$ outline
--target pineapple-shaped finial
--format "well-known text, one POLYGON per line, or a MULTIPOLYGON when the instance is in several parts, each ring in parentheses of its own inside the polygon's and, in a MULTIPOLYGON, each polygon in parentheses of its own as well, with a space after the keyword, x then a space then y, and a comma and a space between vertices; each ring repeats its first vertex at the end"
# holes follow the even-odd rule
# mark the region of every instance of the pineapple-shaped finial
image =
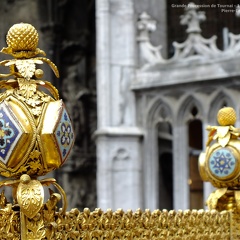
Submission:
POLYGON ((220 126, 208 126, 207 129, 209 132, 209 137, 206 145, 209 146, 212 141, 213 140, 217 140, 219 144, 223 147, 227 145, 231 138, 234 138, 239 136, 240 134, 239 129, 235 128, 234 125, 236 121, 237 118, 235 110, 231 107, 222 107, 218 112, 217 116, 217 120, 220 126))
POLYGON ((30 24, 26 23, 17 23, 19 24, 14 24, 8 31, 6 39, 8 47, 12 48, 13 52, 20 51, 35 51, 38 45, 38 33, 36 29, 30 24))
POLYGON ((57 77, 59 77, 59 73, 57 68, 55 64, 48 59, 43 57, 38 57, 37 55, 41 54, 45 56, 45 52, 38 48, 37 49, 39 37, 37 30, 31 24, 27 23, 19 23, 13 25, 9 30, 6 37, 7 47, 2 49, 1 52, 3 53, 12 55, 15 58, 11 60, 5 60, 0 62, 0 65, 7 66, 10 68, 10 74, 0 74, 0 77, 8 77, 12 75, 18 78, 23 78, 29 81, 32 78, 41 78, 43 75, 43 71, 39 69, 36 69, 36 64, 41 64, 45 62, 51 67, 57 77))
POLYGON ((19 24, 14 24, 9 30, 7 34, 6 41, 8 46, 7 48, 3 48, 1 52, 12 55, 16 58, 30 58, 35 56, 39 54, 41 54, 45 55, 45 52, 37 48, 39 38, 37 30, 30 24, 26 23, 17 23, 19 24))
POLYGON ((231 107, 225 107, 221 109, 220 109, 217 116, 218 123, 222 126, 226 126, 233 125, 235 124, 236 120, 237 119, 235 110, 231 107))

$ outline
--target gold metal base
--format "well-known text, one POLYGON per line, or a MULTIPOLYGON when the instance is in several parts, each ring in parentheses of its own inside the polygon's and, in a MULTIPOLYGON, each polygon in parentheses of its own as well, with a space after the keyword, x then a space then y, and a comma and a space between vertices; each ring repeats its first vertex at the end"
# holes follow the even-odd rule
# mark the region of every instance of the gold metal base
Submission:
POLYGON ((173 239, 177 240, 218 239, 230 240, 231 239, 239 239, 239 232, 238 228, 240 221, 239 214, 233 211, 226 211, 220 212, 216 211, 192 210, 178 211, 156 210, 152 212, 148 210, 142 211, 139 209, 134 212, 130 210, 126 212, 120 209, 114 212, 111 209, 104 212, 100 209, 96 209, 92 212, 87 208, 81 213, 77 208, 65 213, 56 211, 56 204, 59 200, 57 195, 53 193, 47 203, 43 205, 42 209, 34 218, 30 219, 21 214, 17 206, 7 205, 0 211, 0 239, 13 240, 22 239, 35 240, 46 239, 50 240, 75 239, 102 239, 106 240, 121 239, 138 239, 165 240, 173 239))

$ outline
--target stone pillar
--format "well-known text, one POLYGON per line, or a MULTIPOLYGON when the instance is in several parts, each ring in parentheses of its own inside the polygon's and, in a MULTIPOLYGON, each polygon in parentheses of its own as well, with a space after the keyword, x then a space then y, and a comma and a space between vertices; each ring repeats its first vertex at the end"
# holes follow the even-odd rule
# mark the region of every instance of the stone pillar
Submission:
POLYGON ((129 208, 134 209, 142 207, 142 171, 141 148, 141 130, 136 127, 135 106, 135 100, 134 95, 130 88, 131 81, 134 79, 135 69, 135 50, 136 46, 134 9, 132 0, 96 0, 97 32, 97 83, 98 105, 98 128, 96 132, 97 154, 97 185, 98 207, 105 209, 110 208, 115 209, 120 208, 127 209, 129 208))
POLYGON ((181 124, 182 125, 177 124, 176 125, 173 129, 173 154, 174 152, 173 161, 173 180, 174 204, 173 202, 174 209, 189 209, 189 187, 188 183, 189 173, 189 155, 188 150, 187 129, 187 125, 181 124))
POLYGON ((157 130, 155 126, 150 128, 149 128, 144 136, 145 140, 144 139, 145 144, 144 149, 144 159, 146 159, 143 163, 144 175, 144 179, 143 183, 144 189, 144 208, 147 208, 153 210, 159 208, 159 190, 160 192, 158 181, 159 183, 158 177, 159 179, 158 173, 159 175, 159 158, 157 140, 157 130))
POLYGON ((109 127, 109 130, 105 129, 97 131, 97 187, 98 207, 99 207, 105 210, 109 208, 114 210, 121 208, 125 210, 130 209, 143 208, 142 191, 142 168, 141 155, 140 140, 141 132, 136 128, 114 129, 109 127))
POLYGON ((97 69, 97 95, 98 99, 97 103, 98 115, 98 128, 101 128, 110 124, 110 101, 109 103, 110 97, 110 7, 109 0, 96 0, 96 31, 97 29, 96 38, 97 47, 96 45, 97 69))

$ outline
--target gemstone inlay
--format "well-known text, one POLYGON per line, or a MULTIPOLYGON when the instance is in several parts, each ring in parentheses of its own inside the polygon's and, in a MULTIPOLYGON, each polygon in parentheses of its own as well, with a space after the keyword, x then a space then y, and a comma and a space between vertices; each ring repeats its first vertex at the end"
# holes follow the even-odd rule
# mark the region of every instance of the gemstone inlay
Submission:
POLYGON ((67 112, 66 112, 65 108, 64 108, 59 122, 56 129, 55 134, 58 144, 59 147, 61 152, 62 162, 64 162, 69 152, 70 151, 74 141, 74 134, 71 122, 67 112))
POLYGON ((18 120, 12 115, 11 111, 3 101, 0 105, 0 161, 1 161, 5 164, 7 163, 12 152, 22 134, 22 131, 18 123, 18 120))
POLYGON ((233 154, 229 149, 225 148, 221 148, 213 152, 209 160, 209 168, 212 174, 218 177, 222 178, 227 177, 233 173, 236 167, 236 160, 233 154))

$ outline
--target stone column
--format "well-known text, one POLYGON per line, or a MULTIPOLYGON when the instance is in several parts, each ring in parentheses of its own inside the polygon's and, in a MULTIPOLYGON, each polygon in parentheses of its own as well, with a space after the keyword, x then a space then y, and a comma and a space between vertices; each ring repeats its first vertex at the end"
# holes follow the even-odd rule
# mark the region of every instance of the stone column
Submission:
POLYGON ((110 7, 109 0, 97 0, 96 3, 96 38, 97 47, 96 45, 97 69, 97 95, 98 99, 97 103, 98 113, 98 128, 101 128, 110 124, 110 101, 109 103, 110 97, 110 7))
POLYGON ((142 206, 142 195, 141 191, 142 187, 142 172, 141 147, 141 130, 136 127, 135 106, 135 100, 134 95, 130 88, 131 81, 134 79, 135 69, 135 50, 136 46, 134 9, 132 0, 96 0, 97 32, 97 77, 98 111, 98 128, 96 132, 97 154, 97 185, 98 207, 105 209, 110 208, 115 209, 119 208, 128 209, 128 208, 135 209, 142 206))
POLYGON ((173 180, 174 204, 173 202, 174 209, 189 209, 189 187, 188 183, 189 173, 189 156, 188 152, 187 129, 187 125, 181 124, 176 124, 176 125, 173 129, 173 154, 174 152, 173 161, 173 180))
POLYGON ((154 127, 148 128, 144 137, 145 138, 144 143, 145 141, 144 152, 144 159, 147 159, 143 162, 144 176, 143 174, 144 179, 143 183, 144 189, 144 208, 147 208, 153 210, 159 208, 159 190, 160 192, 158 181, 159 183, 158 177, 159 179, 158 173, 159 175, 159 158, 157 140, 157 130, 155 126, 154 127))

